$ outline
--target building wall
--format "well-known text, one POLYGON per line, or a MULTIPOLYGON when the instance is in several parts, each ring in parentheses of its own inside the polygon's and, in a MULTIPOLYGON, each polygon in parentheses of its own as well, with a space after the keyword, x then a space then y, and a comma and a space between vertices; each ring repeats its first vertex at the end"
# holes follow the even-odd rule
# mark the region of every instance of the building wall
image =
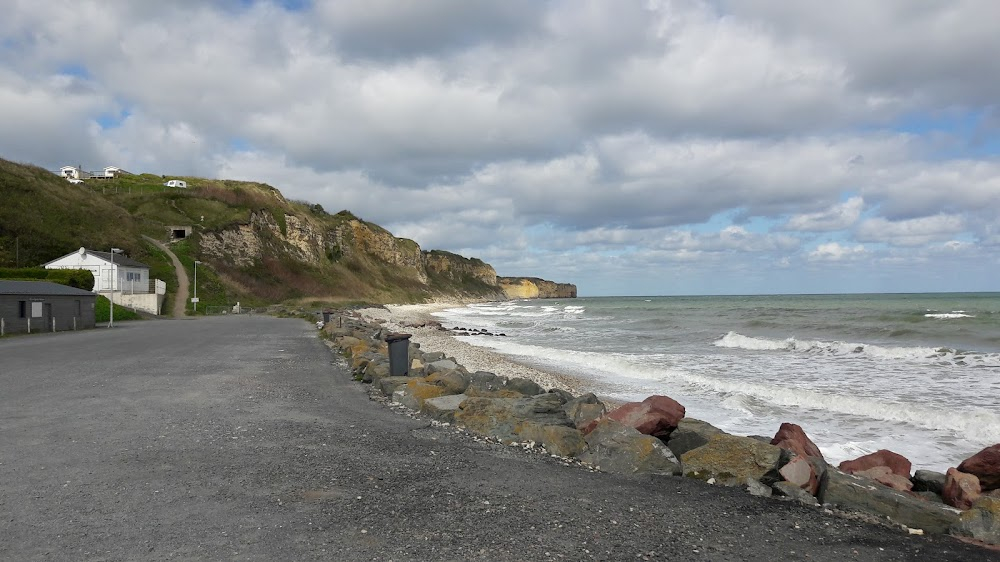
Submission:
POLYGON ((76 329, 90 329, 95 327, 95 307, 96 295, 65 296, 61 295, 0 295, 0 318, 3 322, 3 330, 5 334, 29 332, 33 333, 53 331, 53 318, 55 331, 64 331, 76 329), (24 318, 21 314, 23 301, 24 318))
POLYGON ((125 266, 115 263, 114 268, 116 275, 112 275, 110 262, 89 254, 81 255, 77 252, 49 263, 45 268, 52 269, 83 269, 91 271, 95 278, 93 292, 111 291, 111 280, 116 277, 114 290, 118 291, 142 293, 150 292, 149 269, 125 266))

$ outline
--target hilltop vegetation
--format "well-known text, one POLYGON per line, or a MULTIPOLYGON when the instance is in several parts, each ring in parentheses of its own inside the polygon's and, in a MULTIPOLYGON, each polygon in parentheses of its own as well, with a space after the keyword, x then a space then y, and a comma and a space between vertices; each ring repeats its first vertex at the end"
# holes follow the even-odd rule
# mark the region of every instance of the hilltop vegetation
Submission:
POLYGON ((82 247, 104 250, 113 246, 125 249, 127 255, 151 266, 151 277, 166 280, 169 294, 176 291, 176 279, 167 255, 142 239, 142 234, 169 243, 191 275, 198 259, 198 295, 203 306, 257 305, 280 303, 415 302, 435 297, 503 298, 493 268, 484 262, 440 251, 424 252, 414 241, 398 238, 376 224, 366 222, 347 211, 329 214, 319 205, 287 200, 278 189, 263 183, 183 177, 189 189, 164 187, 164 177, 146 174, 72 184, 44 169, 0 160, 0 267, 37 266, 82 247), (171 227, 189 228, 192 234, 181 240, 171 240, 171 227))

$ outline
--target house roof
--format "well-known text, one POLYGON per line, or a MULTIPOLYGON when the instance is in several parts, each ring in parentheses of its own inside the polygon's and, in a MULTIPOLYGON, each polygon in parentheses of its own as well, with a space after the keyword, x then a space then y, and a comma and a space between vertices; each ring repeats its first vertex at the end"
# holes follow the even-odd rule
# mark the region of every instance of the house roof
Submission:
MULTIPOLYGON (((149 266, 120 254, 116 254, 114 258, 114 264, 122 266, 129 267, 144 268, 149 269, 149 266)), ((111 252, 105 252, 81 249, 87 254, 108 262, 111 262, 111 252)), ((64 258, 80 253, 80 249, 70 254, 65 255, 41 265, 44 267, 64 258)))
POLYGON ((32 295, 55 296, 83 296, 96 297, 95 293, 81 289, 55 283, 42 281, 20 281, 0 280, 0 295, 23 295, 28 296, 32 295))
MULTIPOLYGON (((149 266, 120 254, 115 254, 114 263, 124 266, 132 267, 149 268, 149 266)), ((86 250, 86 253, 110 262, 112 260, 111 256, 112 256, 111 252, 103 252, 90 250, 86 250)))

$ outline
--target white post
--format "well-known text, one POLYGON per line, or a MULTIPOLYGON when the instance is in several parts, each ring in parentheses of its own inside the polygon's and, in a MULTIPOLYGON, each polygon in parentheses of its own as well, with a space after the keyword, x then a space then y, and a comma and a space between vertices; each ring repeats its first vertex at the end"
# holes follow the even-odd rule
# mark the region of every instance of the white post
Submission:
POLYGON ((30 334, 31 332, 31 320, 30 315, 27 319, 27 333, 30 334))
POLYGON ((77 317, 74 316, 73 319, 73 330, 76 331, 77 329, 77 317))
POLYGON ((196 260, 194 262, 194 291, 193 308, 193 312, 197 312, 197 306, 198 302, 197 295, 197 265, 201 263, 200 261, 196 260))
POLYGON ((52 331, 53 333, 56 332, 56 318, 54 317, 50 320, 52 320, 52 331))
POLYGON ((113 325, 114 302, 113 300, 114 296, 115 280, 114 255, 123 250, 116 248, 111 248, 111 271, 109 277, 111 286, 110 301, 109 322, 108 327, 112 329, 113 325))
POLYGON ((5 320, 2 318, 0 318, 0 337, 4 336, 5 330, 5 320))

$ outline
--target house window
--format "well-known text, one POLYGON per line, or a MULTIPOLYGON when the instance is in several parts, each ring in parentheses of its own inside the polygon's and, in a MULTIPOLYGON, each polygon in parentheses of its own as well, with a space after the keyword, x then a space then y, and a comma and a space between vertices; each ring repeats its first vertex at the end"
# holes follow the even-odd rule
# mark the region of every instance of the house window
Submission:
POLYGON ((78 317, 82 316, 82 310, 81 301, 79 300, 75 300, 75 307, 76 313, 74 314, 78 317))
POLYGON ((19 301, 19 318, 26 318, 27 316, 27 301, 19 301))
POLYGON ((31 302, 31 316, 34 318, 39 318, 43 317, 43 302, 31 302))

